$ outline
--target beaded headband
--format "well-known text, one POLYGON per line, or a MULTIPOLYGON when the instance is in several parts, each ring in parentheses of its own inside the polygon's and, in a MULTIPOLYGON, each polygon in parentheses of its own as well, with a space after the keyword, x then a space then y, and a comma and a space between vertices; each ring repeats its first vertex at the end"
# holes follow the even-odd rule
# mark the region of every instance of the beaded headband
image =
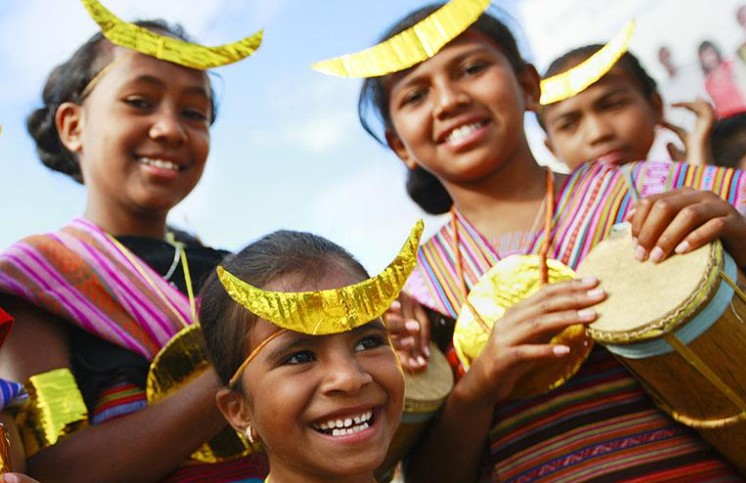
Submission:
POLYGON ((261 30, 253 35, 232 43, 210 47, 188 42, 156 33, 147 29, 125 21, 117 17, 97 0, 81 0, 92 18, 100 27, 104 36, 115 45, 133 50, 152 57, 184 66, 200 70, 206 70, 236 62, 253 54, 261 45, 263 33, 261 30))

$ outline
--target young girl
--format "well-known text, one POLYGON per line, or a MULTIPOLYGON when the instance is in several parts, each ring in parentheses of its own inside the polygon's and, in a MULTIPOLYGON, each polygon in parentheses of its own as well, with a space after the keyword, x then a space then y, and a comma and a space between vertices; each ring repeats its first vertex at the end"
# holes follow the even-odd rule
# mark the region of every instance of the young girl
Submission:
POLYGON ((224 57, 222 50, 187 43, 183 32, 160 22, 123 23, 92 0, 84 2, 105 28, 50 74, 43 95, 44 105, 29 116, 28 127, 44 165, 86 184, 87 200, 84 215, 57 232, 23 239, 0 256, 0 289, 2 305, 16 317, 16 327, 0 354, 0 372, 10 380, 27 381, 32 396, 27 429, 28 473, 41 481, 107 482, 112 481, 182 481, 187 477, 217 482, 265 476, 266 462, 261 454, 207 465, 188 460, 193 452, 226 425, 213 400, 220 383, 213 369, 206 371, 157 403, 148 404, 145 388, 150 361, 178 330, 193 322, 196 310, 193 295, 226 252, 205 247, 192 237, 170 234, 166 221, 169 211, 190 193, 202 175, 210 146, 210 126, 215 117, 214 96, 205 68, 241 59, 253 50, 240 42, 228 49, 243 54, 224 57), (58 399, 50 389, 64 390, 65 399, 58 399))
MULTIPOLYGON (((426 209, 451 210, 451 220, 419 249, 418 264, 405 290, 442 320, 457 318, 470 287, 494 264, 512 254, 545 253, 572 268, 619 222, 630 219, 640 258, 659 261, 674 252, 685 252, 719 236, 742 267, 746 261, 746 223, 740 213, 719 196, 743 208, 746 182, 743 173, 668 163, 632 164, 632 180, 646 198, 635 206, 621 170, 609 164, 591 162, 567 177, 552 174, 537 164, 529 148, 523 125, 524 113, 539 108, 539 78, 534 68, 524 62, 508 29, 484 10, 489 2, 455 0, 461 12, 477 10, 476 19, 460 29, 449 29, 451 15, 439 15, 438 6, 428 6, 407 16, 382 37, 391 41, 365 58, 343 56, 345 65, 374 65, 380 57, 391 62, 365 81, 360 101, 364 126, 375 133, 364 108, 370 108, 382 122, 386 142, 410 171, 409 193, 426 209), (382 51, 428 53, 400 61, 382 51), (663 191, 685 184, 713 192, 683 190, 663 191), (424 41, 449 30, 453 35, 439 37, 440 43, 424 41), (411 190, 429 185, 441 186, 439 190, 411 190), (546 211, 550 214, 548 227, 542 222, 546 211)), ((577 481, 595 479, 614 481, 668 479, 683 475, 694 480, 738 480, 732 469, 694 434, 659 411, 628 372, 605 350, 596 346, 577 374, 561 386, 542 394, 518 400, 507 399, 522 374, 535 362, 571 357, 566 347, 547 344, 548 339, 568 325, 594 320, 592 305, 604 297, 593 279, 550 285, 509 309, 495 324, 483 349, 454 387, 440 414, 405 463, 408 481, 577 481)))
POLYGON ((382 464, 399 421, 403 405, 404 379, 396 356, 389 343, 387 330, 379 317, 392 303, 413 268, 421 227, 416 227, 398 258, 378 276, 370 279, 362 266, 344 249, 316 235, 282 230, 260 239, 223 263, 214 276, 207 281, 201 299, 200 318, 210 357, 225 387, 217 395, 217 404, 233 427, 264 448, 270 461, 270 475, 265 481, 273 483, 300 482, 374 482, 373 472, 382 464))
MULTIPOLYGON (((635 55, 627 50, 607 73, 590 86, 578 94, 563 100, 543 106, 539 109, 538 119, 547 136, 545 144, 555 157, 573 169, 584 163, 594 161, 622 164, 647 159, 658 133, 658 126, 668 129, 678 136, 686 148, 683 153, 672 143, 668 143, 667 148, 672 159, 696 165, 711 164, 709 137, 715 117, 712 106, 706 101, 701 99, 676 103, 672 107, 687 109, 696 115, 696 124, 690 133, 664 119, 663 102, 654 79, 650 77, 635 55)), ((544 76, 548 78, 566 72, 586 60, 605 46, 597 44, 592 44, 573 49, 551 62, 544 76)))

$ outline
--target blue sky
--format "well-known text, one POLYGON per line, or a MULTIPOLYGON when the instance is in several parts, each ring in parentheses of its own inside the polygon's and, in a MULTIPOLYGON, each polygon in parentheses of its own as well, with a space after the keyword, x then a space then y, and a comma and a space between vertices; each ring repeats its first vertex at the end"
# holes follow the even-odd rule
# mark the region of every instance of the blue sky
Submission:
MULTIPOLYGON (((180 22, 202 44, 221 44, 265 29, 265 42, 253 58, 217 70, 214 79, 220 98, 220 113, 212 132, 212 148, 205 174, 198 188, 173 212, 172 223, 197 233, 207 244, 234 250, 265 233, 282 227, 318 232, 352 250, 371 271, 380 270, 398 250, 411 225, 423 214, 405 195, 403 166, 388 150, 379 146, 360 128, 355 111, 359 81, 326 77, 308 68, 315 61, 368 47, 396 18, 429 2, 416 0, 102 0, 105 5, 125 20, 158 17, 180 22)), ((0 7, 0 51, 4 60, 0 78, 0 122, 5 130, 0 138, 0 177, 3 197, 0 206, 0 250, 24 235, 56 229, 83 210, 86 192, 72 181, 41 166, 25 128, 25 117, 37 104, 46 75, 54 65, 66 59, 77 46, 97 30, 78 0, 2 0, 0 7)), ((550 58, 578 44, 608 40, 630 17, 638 17, 638 31, 631 45, 654 76, 663 75, 654 59, 658 43, 668 43, 682 62, 688 62, 698 42, 709 37, 730 48, 741 35, 733 18, 736 0, 528 0, 502 2, 522 26, 521 33, 536 65, 542 70, 550 58)), ((541 147, 541 135, 532 130, 532 141, 541 162, 551 162, 541 147)), ((437 229, 440 219, 427 217, 428 232, 437 229)))

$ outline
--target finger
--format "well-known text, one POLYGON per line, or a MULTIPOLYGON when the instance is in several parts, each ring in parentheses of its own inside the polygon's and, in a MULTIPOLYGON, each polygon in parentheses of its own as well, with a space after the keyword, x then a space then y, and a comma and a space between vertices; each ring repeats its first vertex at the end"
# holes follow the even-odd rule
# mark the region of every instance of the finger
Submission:
POLYGON ((429 360, 430 354, 431 330, 431 325, 425 309, 421 305, 417 305, 415 312, 415 317, 420 322, 419 341, 420 354, 429 360))
POLYGON ((709 220, 691 232, 674 248, 674 253, 681 254, 687 253, 705 245, 715 239, 721 237, 726 227, 726 222, 725 218, 714 218, 709 220))
POLYGON ((670 158, 674 161, 682 161, 685 159, 685 155, 684 151, 680 149, 673 143, 667 143, 666 148, 670 158))
MULTIPOLYGON (((514 345, 532 343, 546 343, 567 328, 574 325, 593 323, 597 318, 597 313, 593 308, 587 307, 582 309, 568 310, 544 314, 528 320, 509 334, 502 335, 508 345, 514 345)), ((604 297, 598 297, 594 303, 600 302, 604 297)))
POLYGON ((675 124, 668 122, 670 121, 663 120, 660 124, 665 128, 673 132, 682 142, 682 143, 686 144, 688 133, 685 129, 675 124))
POLYGON ((427 366, 422 364, 416 359, 411 357, 408 352, 404 351, 398 351, 397 354, 403 370, 408 371, 406 372, 414 373, 422 371, 427 366))
POLYGON ((647 259, 650 252, 656 244, 657 240, 683 206, 696 202, 695 191, 687 188, 674 190, 664 193, 647 197, 636 202, 634 206, 635 213, 631 220, 632 237, 636 240, 635 255, 638 260, 643 261, 647 259))

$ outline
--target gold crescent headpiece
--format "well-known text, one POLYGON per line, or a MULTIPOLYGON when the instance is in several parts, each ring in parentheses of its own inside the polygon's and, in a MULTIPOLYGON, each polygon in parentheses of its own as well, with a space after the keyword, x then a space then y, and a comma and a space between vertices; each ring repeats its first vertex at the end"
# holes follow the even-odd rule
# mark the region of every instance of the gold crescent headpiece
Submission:
POLYGON ((448 43, 462 33, 477 20, 490 4, 490 0, 452 0, 412 27, 366 50, 318 62, 311 68, 326 74, 340 77, 355 78, 377 77, 406 69, 432 57, 448 43))
POLYGON ((161 35, 131 23, 123 21, 106 8, 97 0, 82 0, 83 4, 93 19, 100 27, 104 36, 110 41, 116 45, 136 51, 146 55, 194 69, 205 70, 236 62, 254 53, 262 43, 263 30, 258 32, 251 36, 235 42, 219 46, 209 47, 187 42, 167 36, 161 35))
POLYGON ((562 73, 541 80, 541 90, 540 105, 546 105, 558 102, 575 96, 596 82, 611 69, 627 50, 635 27, 635 22, 631 19, 615 37, 590 57, 576 66, 562 73))
POLYGON ((237 302, 256 315, 284 329, 312 335, 325 335, 345 332, 370 322, 385 312, 396 298, 415 265, 420 236, 423 230, 423 223, 420 219, 415 225, 397 257, 378 275, 361 282, 340 288, 311 292, 277 292, 264 290, 253 286, 239 279, 221 267, 217 268, 218 277, 229 295, 237 302))

